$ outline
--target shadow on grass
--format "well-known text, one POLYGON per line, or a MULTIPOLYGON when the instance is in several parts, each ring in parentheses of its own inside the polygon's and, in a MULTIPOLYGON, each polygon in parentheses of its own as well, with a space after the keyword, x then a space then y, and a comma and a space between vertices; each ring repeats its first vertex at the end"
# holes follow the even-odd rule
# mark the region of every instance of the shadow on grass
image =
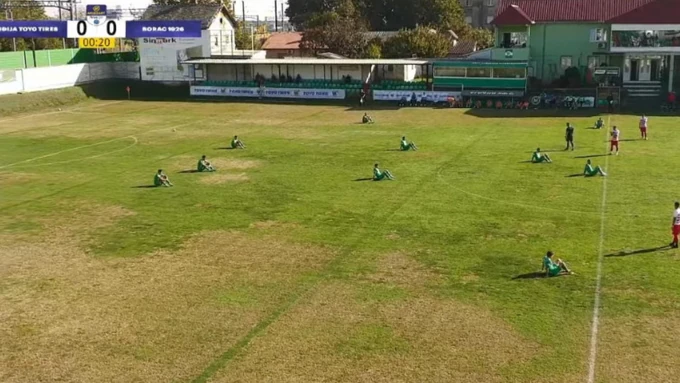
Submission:
POLYGON ((368 178, 359 178, 354 180, 355 182, 364 181, 371 181, 374 179, 370 177, 368 178))
POLYGON ((629 142, 642 141, 642 139, 621 139, 618 141, 623 142, 629 142))
POLYGON ((199 173, 199 171, 195 169, 190 169, 186 170, 182 170, 177 173, 184 174, 199 173))
POLYGON ((140 185, 138 186, 132 186, 131 188, 143 189, 148 188, 155 188, 159 186, 153 185, 140 185))
POLYGON ((512 278, 512 280, 529 279, 537 279, 546 278, 546 273, 544 272, 533 272, 529 273, 518 275, 512 278))
POLYGON ((388 149, 385 151, 392 152, 400 152, 404 150, 399 149, 388 149))
POLYGON ((605 157, 609 155, 607 154, 593 154, 595 155, 590 155, 576 156, 573 158, 579 159, 590 158, 605 157))
POLYGON ((654 248, 643 249, 631 251, 623 251, 616 253, 606 254, 605 257, 624 257, 626 256, 642 254, 651 253, 657 252, 666 249, 670 249, 670 246, 666 245, 667 246, 662 246, 654 248))
POLYGON ((604 128, 589 127, 585 128, 591 130, 601 130, 604 128))
POLYGON ((214 148, 214 150, 234 150, 234 148, 230 147, 216 147, 218 148, 214 148))
POLYGON ((565 176, 567 178, 581 177, 585 176, 581 173, 576 173, 574 174, 573 174, 565 176))

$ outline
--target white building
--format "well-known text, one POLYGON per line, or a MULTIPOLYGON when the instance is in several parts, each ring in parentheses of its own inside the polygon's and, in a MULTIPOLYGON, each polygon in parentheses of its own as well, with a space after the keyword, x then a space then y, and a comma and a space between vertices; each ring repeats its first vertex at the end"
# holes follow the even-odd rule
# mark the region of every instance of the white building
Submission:
POLYGON ((224 5, 219 3, 206 5, 150 5, 142 16, 142 20, 193 20, 200 21, 202 25, 202 36, 198 38, 147 38, 139 39, 139 49, 141 73, 142 80, 171 82, 186 81, 206 78, 202 67, 183 64, 180 62, 193 58, 206 58, 224 56, 239 56, 252 57, 253 53, 249 51, 237 51, 235 45, 235 31, 237 24, 224 5))

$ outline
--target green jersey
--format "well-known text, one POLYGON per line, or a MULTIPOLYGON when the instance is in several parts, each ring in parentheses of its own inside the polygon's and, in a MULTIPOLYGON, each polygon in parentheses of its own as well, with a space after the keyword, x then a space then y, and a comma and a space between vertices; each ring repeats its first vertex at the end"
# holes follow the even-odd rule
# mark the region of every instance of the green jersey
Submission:
POLYGON ((597 119, 596 126, 597 128, 601 128, 603 126, 603 122, 600 118, 598 121, 597 119))
POLYGON ((238 140, 234 139, 233 141, 232 139, 231 146, 233 148, 237 148, 238 144, 238 140))
POLYGON ((163 178, 161 174, 156 174, 154 177, 154 184, 155 186, 159 186, 163 185, 163 178))
POLYGON ((379 168, 374 168, 374 178, 378 179, 382 178, 382 173, 379 168))
POLYGON ((539 152, 534 152, 532 156, 532 160, 533 162, 537 162, 541 161, 542 157, 542 154, 539 152))
POLYGON ((545 256, 543 260, 543 263, 545 268, 550 276, 554 276, 560 273, 561 269, 559 265, 552 261, 552 259, 547 256, 545 256))
POLYGON ((401 143, 401 149, 404 150, 408 150, 410 149, 410 145, 409 144, 406 140, 402 140, 401 143))

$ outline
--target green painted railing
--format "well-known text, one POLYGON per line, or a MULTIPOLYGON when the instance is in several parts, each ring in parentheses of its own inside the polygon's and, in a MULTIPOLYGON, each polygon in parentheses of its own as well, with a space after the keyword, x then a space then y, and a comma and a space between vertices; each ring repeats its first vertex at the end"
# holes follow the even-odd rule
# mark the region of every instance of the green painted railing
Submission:
POLYGON ((106 53, 98 54, 94 50, 86 49, 62 49, 60 50, 48 50, 5 52, 0 52, 0 70, 42 67, 84 63, 107 62, 133 62, 138 61, 138 56, 137 52, 126 52, 106 53))

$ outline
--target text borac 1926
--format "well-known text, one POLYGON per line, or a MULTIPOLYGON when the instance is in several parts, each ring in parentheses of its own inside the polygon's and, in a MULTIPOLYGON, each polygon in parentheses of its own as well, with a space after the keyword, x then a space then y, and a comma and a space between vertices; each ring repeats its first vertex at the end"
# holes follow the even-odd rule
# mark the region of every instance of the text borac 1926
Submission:
POLYGON ((161 26, 144 26, 141 28, 142 32, 184 32, 184 27, 180 26, 167 26, 169 27, 161 26))

